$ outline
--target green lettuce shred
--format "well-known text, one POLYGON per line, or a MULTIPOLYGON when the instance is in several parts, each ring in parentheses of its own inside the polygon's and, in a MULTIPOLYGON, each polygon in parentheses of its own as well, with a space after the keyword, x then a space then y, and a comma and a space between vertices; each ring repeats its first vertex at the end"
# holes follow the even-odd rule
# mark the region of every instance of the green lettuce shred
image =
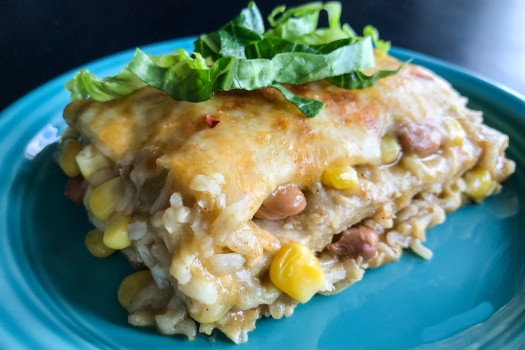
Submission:
POLYGON ((348 89, 363 89, 374 85, 378 80, 398 73, 401 67, 395 70, 379 70, 369 76, 363 73, 362 69, 374 67, 373 47, 386 54, 391 44, 380 39, 377 29, 371 26, 365 26, 362 36, 358 36, 349 25, 340 23, 341 6, 339 2, 314 2, 287 9, 284 5, 274 9, 267 18, 271 28, 265 31, 263 19, 255 3, 251 2, 239 15, 215 32, 201 35, 195 42, 195 50, 191 56, 182 49, 174 51, 171 55, 152 56, 138 49, 130 62, 118 75, 100 80, 83 68, 66 85, 66 90, 70 91, 72 101, 91 96, 94 100, 105 101, 127 95, 144 86, 149 85, 166 92, 176 100, 199 102, 212 98, 215 92, 237 89, 251 90, 269 87, 277 89, 307 117, 315 117, 325 105, 323 102, 296 96, 280 84, 300 84, 325 79, 336 86, 348 89), (317 28, 321 11, 327 11, 329 28, 317 28))
POLYGON ((87 98, 89 96, 95 100, 103 102, 127 95, 140 88, 147 85, 147 84, 130 71, 125 68, 114 77, 107 77, 101 80, 91 73, 86 69, 81 70, 69 81, 65 85, 65 89, 71 92, 71 99, 73 101, 87 98))

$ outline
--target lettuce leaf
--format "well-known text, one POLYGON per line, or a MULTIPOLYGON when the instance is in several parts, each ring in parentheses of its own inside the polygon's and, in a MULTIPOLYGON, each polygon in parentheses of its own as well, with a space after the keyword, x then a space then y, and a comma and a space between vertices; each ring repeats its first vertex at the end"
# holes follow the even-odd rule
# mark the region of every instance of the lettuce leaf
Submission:
POLYGON ((280 91, 287 100, 293 104, 298 107, 298 109, 302 112, 304 116, 308 118, 312 118, 316 116, 323 107, 324 109, 325 103, 323 102, 314 100, 302 97, 298 97, 288 90, 279 84, 275 83, 269 86, 280 91))
POLYGON ((140 88, 146 85, 144 82, 125 68, 120 73, 113 77, 107 77, 101 80, 91 73, 86 69, 81 70, 69 81, 65 85, 65 89, 71 92, 71 100, 73 101, 87 98, 89 96, 98 101, 106 101, 127 95, 140 88))
POLYGON ((390 42, 388 41, 384 41, 379 38, 379 34, 378 30, 374 27, 370 25, 366 25, 363 30, 363 34, 364 36, 368 36, 372 38, 374 44, 378 50, 385 54, 389 51, 390 47, 390 42))
POLYGON ((268 17, 268 21, 273 28, 268 31, 266 35, 273 35, 291 41, 307 45, 314 45, 325 44, 335 40, 347 38, 358 38, 348 25, 341 26, 340 21, 340 16, 342 11, 340 2, 328 2, 324 4, 319 2, 313 2, 286 10, 286 6, 282 5, 274 9, 268 17), (323 10, 327 11, 329 28, 317 28, 320 12, 323 10), (280 14, 279 19, 274 18, 280 14))
POLYGON ((377 70, 370 76, 360 71, 356 71, 336 76, 325 78, 332 84, 341 88, 348 89, 364 89, 372 86, 376 84, 378 80, 390 76, 397 74, 403 67, 407 63, 404 63, 395 70, 377 70))
POLYGON ((246 58, 245 51, 246 46, 260 41, 263 39, 264 25, 262 17, 258 9, 254 3, 250 3, 247 8, 243 9, 240 15, 235 18, 219 30, 220 46, 220 54, 224 57, 230 57, 246 58))

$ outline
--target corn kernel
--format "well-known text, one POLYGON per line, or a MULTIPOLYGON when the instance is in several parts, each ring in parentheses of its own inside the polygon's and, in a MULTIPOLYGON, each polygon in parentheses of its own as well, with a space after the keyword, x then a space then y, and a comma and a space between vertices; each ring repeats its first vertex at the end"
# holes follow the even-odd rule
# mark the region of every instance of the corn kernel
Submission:
POLYGON ((64 172, 67 176, 72 177, 79 176, 80 172, 76 159, 77 154, 81 151, 82 147, 82 143, 80 141, 71 139, 64 142, 59 154, 59 162, 60 166, 64 172))
POLYGON ((324 171, 322 175, 321 182, 325 185, 337 189, 343 190, 350 189, 354 188, 358 186, 358 180, 357 173, 352 166, 331 166, 324 171))
POLYGON ((298 243, 291 243, 283 246, 273 259, 270 268, 270 279, 278 288, 290 296, 304 303, 308 301, 311 297, 325 286, 325 280, 323 271, 319 262, 311 250, 305 245, 298 243))
POLYGON ((118 202, 121 189, 121 183, 118 177, 110 180, 92 189, 89 195, 89 207, 94 216, 98 219, 104 222, 114 213, 117 202, 118 202))
POLYGON ((106 157, 91 144, 87 146, 76 155, 76 161, 78 165, 80 172, 86 180, 89 180, 92 174, 99 170, 110 166, 110 160, 106 157))
POLYGON ((99 229, 94 229, 89 231, 85 238, 85 244, 86 246, 93 256, 100 258, 104 258, 109 256, 115 252, 115 249, 110 248, 106 246, 103 242, 103 234, 99 229))
POLYGON ((91 201, 91 195, 94 188, 94 186, 90 185, 89 184, 84 195, 83 202, 84 207, 88 210, 91 211, 90 203, 91 201))
POLYGON ((108 221, 105 226, 105 231, 103 237, 103 243, 108 247, 115 249, 123 249, 129 246, 131 243, 128 236, 128 231, 127 226, 130 221, 130 217, 126 215, 115 214, 108 221))
POLYGON ((401 148, 399 144, 396 139, 390 136, 386 135, 381 138, 381 156, 382 164, 391 164, 397 160, 401 151, 401 148))
POLYGON ((149 270, 142 270, 144 271, 139 271, 128 276, 122 281, 120 285, 117 293, 119 302, 123 308, 127 309, 140 292, 143 289, 149 284, 153 282, 153 278, 149 270))
POLYGON ((464 179, 466 186, 465 193, 469 196, 476 201, 481 201, 490 194, 492 186, 492 181, 491 176, 489 171, 481 168, 476 168, 464 174, 464 179))
POLYGON ((463 128, 459 122, 455 119, 451 117, 445 117, 443 120, 446 131, 447 130, 449 142, 454 145, 461 146, 463 143, 466 134, 463 128))

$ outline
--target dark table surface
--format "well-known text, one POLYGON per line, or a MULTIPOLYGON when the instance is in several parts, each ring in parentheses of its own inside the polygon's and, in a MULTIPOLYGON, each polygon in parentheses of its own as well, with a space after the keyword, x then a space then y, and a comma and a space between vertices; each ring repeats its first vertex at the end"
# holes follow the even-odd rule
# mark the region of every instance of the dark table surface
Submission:
MULTIPOLYGON (((0 110, 40 85, 62 73, 81 66, 95 59, 127 49, 165 40, 199 34, 215 30, 238 13, 248 2, 228 0, 209 2, 198 0, 117 1, 86 1, 80 2, 61 0, 48 1, 36 0, 1 0, 0 8, 0 110)), ((451 62, 487 77, 520 93, 525 95, 525 0, 353 0, 343 4, 342 22, 349 23, 358 33, 367 24, 373 24, 378 28, 383 38, 391 41, 393 45, 419 51, 451 62)), ((277 5, 282 4, 282 0, 259 0, 257 4, 264 16, 277 5)), ((287 5, 296 5, 303 2, 289 0, 287 5)))

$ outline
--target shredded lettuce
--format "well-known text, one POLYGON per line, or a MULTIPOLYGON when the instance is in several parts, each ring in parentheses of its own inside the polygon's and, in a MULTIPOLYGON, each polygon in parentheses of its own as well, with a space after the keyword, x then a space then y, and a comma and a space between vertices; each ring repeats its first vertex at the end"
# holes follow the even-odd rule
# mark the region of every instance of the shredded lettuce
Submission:
POLYGON ((379 34, 378 30, 374 27, 370 25, 367 25, 363 30, 363 34, 364 36, 368 36, 372 38, 374 44, 378 50, 385 54, 389 51, 390 47, 390 42, 388 41, 384 41, 379 38, 379 34))
MULTIPOLYGON (((321 53, 291 52, 277 53, 270 59, 263 58, 243 59, 231 56, 219 58, 211 67, 204 67, 181 71, 178 65, 160 67, 156 62, 156 58, 145 53, 138 48, 127 69, 152 86, 165 91, 174 98, 193 102, 204 101, 212 97, 215 91, 225 91, 237 89, 253 90, 270 86, 275 83, 301 84, 365 68, 373 64, 373 57, 371 49, 371 40, 367 38, 350 45, 342 46, 325 54, 321 53)), ((192 60, 186 56, 186 60, 192 60)))
POLYGON ((332 84, 345 89, 364 89, 373 86, 377 81, 381 79, 398 73, 403 67, 406 64, 404 63, 395 70, 379 70, 375 72, 370 76, 360 71, 355 71, 348 73, 336 76, 327 77, 326 79, 332 84))
POLYGON ((95 100, 100 101, 106 101, 127 95, 140 88, 146 85, 142 80, 125 68, 120 73, 113 77, 107 77, 101 80, 91 73, 86 69, 80 70, 71 80, 66 83, 65 88, 66 90, 71 92, 71 100, 75 101, 76 100, 84 99, 90 96, 95 100))
POLYGON ((307 117, 314 117, 324 107, 324 103, 295 95, 280 84, 299 84, 325 79, 337 86, 347 89, 361 89, 374 85, 379 79, 396 74, 400 70, 379 70, 369 76, 361 71, 374 66, 373 46, 386 54, 391 44, 380 39, 377 29, 371 26, 365 26, 362 36, 358 36, 349 25, 340 23, 341 7, 340 2, 314 2, 288 9, 284 6, 276 7, 267 18, 271 28, 265 31, 263 19, 255 3, 251 2, 239 15, 215 32, 201 35, 195 42, 195 49, 191 57, 185 50, 175 50, 172 55, 152 56, 137 49, 133 58, 118 75, 100 80, 83 68, 66 86, 73 101, 91 96, 94 100, 104 101, 124 96, 146 85, 165 91, 174 99, 195 102, 200 102, 212 98, 215 92, 237 89, 253 90, 268 87, 276 88, 307 117), (329 28, 317 28, 321 11, 327 11, 329 28))
POLYGON ((270 86, 280 91, 287 100, 297 106, 302 113, 308 118, 312 118, 316 116, 323 107, 324 109, 325 103, 320 101, 296 96, 280 84, 275 83, 270 86))
POLYGON ((319 2, 314 2, 286 10, 286 6, 282 5, 274 9, 268 17, 268 21, 273 28, 266 33, 269 35, 276 36, 291 41, 308 45, 314 45, 325 44, 337 40, 347 38, 358 38, 348 25, 340 26, 341 4, 338 2, 328 2, 324 4, 319 2), (329 28, 318 28, 318 21, 321 10, 327 11, 329 28), (279 18, 275 20, 275 16, 280 14, 279 18))

